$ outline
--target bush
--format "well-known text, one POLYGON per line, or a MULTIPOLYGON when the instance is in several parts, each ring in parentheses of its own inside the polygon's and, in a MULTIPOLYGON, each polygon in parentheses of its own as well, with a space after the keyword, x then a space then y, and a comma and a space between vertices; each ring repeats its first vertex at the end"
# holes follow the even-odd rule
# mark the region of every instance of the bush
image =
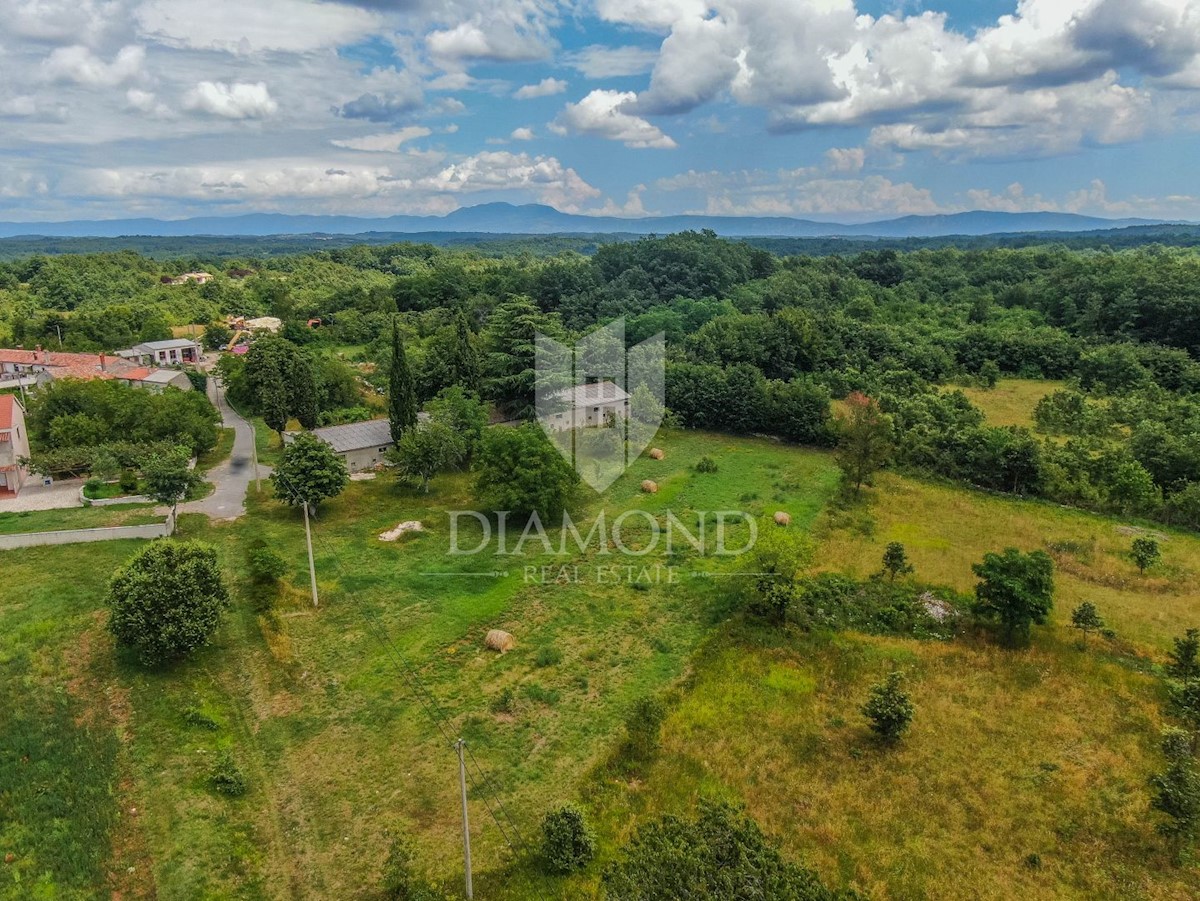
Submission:
POLYGON ((264 546, 250 549, 247 555, 247 561, 248 569, 253 580, 257 583, 267 585, 276 583, 285 575, 289 568, 287 563, 279 554, 264 546))
POLYGON ((654 697, 646 697, 637 701, 626 719, 626 727, 628 739, 628 748, 631 756, 637 759, 648 759, 660 746, 661 728, 666 716, 666 708, 662 701, 654 697))
POLYGON ((1159 562, 1161 558, 1161 552, 1158 542, 1152 538, 1140 537, 1133 541, 1131 549, 1131 555, 1140 572, 1144 574, 1147 570, 1159 562))
POLYGON ((512 713, 515 699, 515 692, 511 686, 505 686, 496 697, 491 700, 489 708, 493 714, 507 714, 512 713))
POLYGON ((552 645, 547 645, 538 649, 536 653, 534 662, 536 667, 543 668, 559 664, 563 658, 562 652, 552 645))
POLYGON ((121 472, 119 479, 119 487, 124 494, 131 495, 136 493, 138 488, 138 478, 137 473, 130 469, 126 469, 121 472))
POLYGON ((698 473, 702 473, 709 474, 719 472, 719 465, 709 456, 703 456, 697 463, 695 468, 698 473))
POLYGON ((642 824, 614 862, 603 873, 605 897, 612 901, 819 901, 851 901, 859 896, 851 892, 834 893, 824 886, 815 872, 786 861, 753 820, 727 805, 701 802, 699 816, 695 821, 668 816, 642 824))
POLYGON ((245 775, 237 764, 229 750, 222 750, 218 756, 209 778, 210 783, 216 792, 231 797, 239 797, 245 794, 247 787, 247 783, 245 775))
POLYGON ((542 822, 542 854, 545 865, 550 872, 560 874, 569 874, 585 867, 595 856, 595 839, 582 811, 574 805, 567 804, 547 813, 542 822))
POLYGON ((863 714, 871 721, 871 730, 886 744, 894 744, 909 728, 914 715, 914 707, 907 693, 902 690, 902 675, 898 672, 893 672, 881 683, 874 685, 870 690, 868 700, 862 709, 863 714))
POLYGON ((382 890, 384 898, 390 901, 442 901, 447 897, 430 883, 417 871, 415 851, 410 839, 402 836, 394 839, 389 849, 389 854, 384 866, 382 890))
POLYGON ((183 714, 183 720, 187 725, 211 731, 218 731, 219 725, 216 720, 204 712, 202 708, 193 705, 184 709, 183 714))
POLYGON ((230 603, 214 548, 204 543, 158 540, 146 546, 115 574, 110 584, 107 601, 110 611, 108 627, 120 645, 133 651, 140 663, 146 666, 158 666, 186 656, 208 643, 230 603))

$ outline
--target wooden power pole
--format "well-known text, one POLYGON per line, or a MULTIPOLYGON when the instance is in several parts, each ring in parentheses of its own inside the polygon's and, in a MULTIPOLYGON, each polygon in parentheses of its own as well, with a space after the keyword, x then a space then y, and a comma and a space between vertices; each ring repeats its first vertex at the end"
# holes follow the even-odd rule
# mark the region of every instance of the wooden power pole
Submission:
POLYGON ((467 900, 473 899, 473 887, 467 794, 466 768, 464 755, 465 747, 465 741, 460 738, 455 745, 459 762, 459 770, 462 812, 465 871, 465 891, 467 900))

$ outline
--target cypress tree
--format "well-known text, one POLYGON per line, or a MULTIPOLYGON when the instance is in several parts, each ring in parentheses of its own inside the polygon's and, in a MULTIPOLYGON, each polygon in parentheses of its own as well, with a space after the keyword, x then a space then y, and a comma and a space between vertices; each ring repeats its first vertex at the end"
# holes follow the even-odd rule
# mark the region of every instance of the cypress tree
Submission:
POLYGON ((449 363, 450 385, 458 384, 471 391, 479 391, 479 362, 465 313, 460 309, 455 318, 455 334, 452 358, 449 363))
POLYGON ((394 319, 392 339, 392 358, 389 389, 389 419, 393 441, 398 442, 405 432, 417 423, 417 411, 415 390, 398 324, 394 319))

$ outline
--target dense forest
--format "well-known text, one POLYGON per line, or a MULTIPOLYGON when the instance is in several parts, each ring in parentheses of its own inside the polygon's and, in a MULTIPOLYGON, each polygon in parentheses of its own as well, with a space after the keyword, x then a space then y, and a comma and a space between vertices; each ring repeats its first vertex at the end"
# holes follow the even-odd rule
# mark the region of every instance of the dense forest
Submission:
MULTIPOLYGON (((25 257, 0 265, 0 345, 99 351, 171 336, 173 327, 194 323, 214 348, 228 341, 225 317, 273 315, 284 321, 282 338, 315 375, 310 419, 329 423, 367 416, 386 388, 392 353, 392 322, 398 320, 420 402, 457 383, 512 413, 527 412, 532 391, 532 336, 536 331, 568 338, 624 316, 631 345, 663 332, 668 345, 667 406, 676 425, 750 434, 767 433, 804 444, 834 444, 837 404, 850 396, 867 396, 887 416, 891 465, 989 489, 1200 527, 1200 255, 1185 247, 1080 250, 1054 243, 1025 248, 869 250, 851 254, 780 256, 752 243, 722 240, 710 233, 691 233, 562 251, 553 243, 503 254, 428 244, 357 245, 261 260, 184 255, 160 262, 133 252, 25 257), (957 386, 989 386, 1006 376, 1062 381, 1037 409, 1036 429, 990 427, 957 386), (216 275, 207 284, 169 285, 168 277, 198 269, 216 275), (478 360, 478 369, 459 364, 464 353, 478 360)), ((242 360, 225 366, 235 396, 242 360)))

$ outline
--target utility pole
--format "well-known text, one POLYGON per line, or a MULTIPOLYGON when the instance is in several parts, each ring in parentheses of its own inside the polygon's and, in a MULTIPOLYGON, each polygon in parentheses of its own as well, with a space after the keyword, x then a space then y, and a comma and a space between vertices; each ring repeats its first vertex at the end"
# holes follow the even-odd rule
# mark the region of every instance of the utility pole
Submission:
POLYGON ((460 738, 455 744, 458 757, 462 808, 464 854, 465 864, 465 891, 467 900, 473 899, 473 886, 470 841, 468 808, 467 803, 466 767, 464 757, 465 741, 460 738))
POLYGON ((318 593, 309 517, 308 505, 306 501, 302 501, 302 506, 304 513, 304 519, 306 535, 307 552, 309 565, 311 586, 314 607, 318 607, 318 593))

